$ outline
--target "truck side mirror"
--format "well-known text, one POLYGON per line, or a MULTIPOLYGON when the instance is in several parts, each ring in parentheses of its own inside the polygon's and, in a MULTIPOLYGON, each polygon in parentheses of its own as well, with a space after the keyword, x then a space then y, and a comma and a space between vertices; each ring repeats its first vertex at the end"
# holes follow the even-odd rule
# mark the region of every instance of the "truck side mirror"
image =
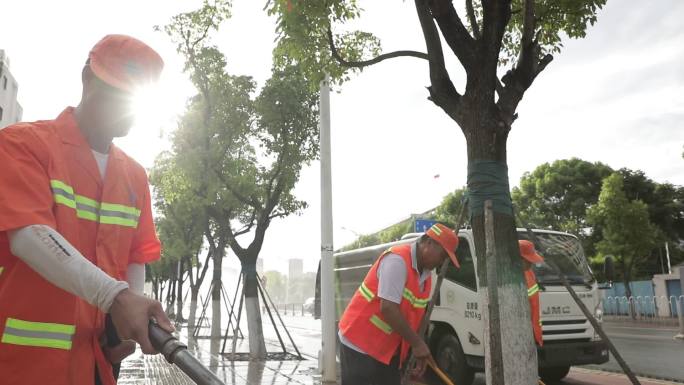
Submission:
POLYGON ((606 255, 604 261, 604 274, 609 283, 612 283, 614 279, 614 261, 612 256, 608 255, 606 255))

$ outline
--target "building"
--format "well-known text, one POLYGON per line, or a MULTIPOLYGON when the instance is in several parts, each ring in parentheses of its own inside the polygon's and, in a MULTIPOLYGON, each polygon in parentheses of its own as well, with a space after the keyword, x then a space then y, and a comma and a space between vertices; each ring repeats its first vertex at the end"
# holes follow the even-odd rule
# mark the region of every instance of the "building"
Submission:
POLYGON ((291 280, 299 278, 303 275, 303 259, 294 258, 293 259, 289 259, 289 262, 288 279, 291 280))
POLYGON ((10 71, 9 60, 4 50, 0 49, 0 129, 20 121, 22 118, 23 110, 17 101, 18 86, 17 82, 12 75, 10 71))

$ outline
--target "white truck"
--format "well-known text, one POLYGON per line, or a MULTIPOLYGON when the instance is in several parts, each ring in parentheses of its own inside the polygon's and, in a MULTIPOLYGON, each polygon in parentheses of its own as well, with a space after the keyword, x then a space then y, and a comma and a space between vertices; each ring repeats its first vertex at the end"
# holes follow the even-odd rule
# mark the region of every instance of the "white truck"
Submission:
MULTIPOLYGON (((432 353, 441 368, 459 385, 471 385, 475 372, 484 371, 484 328, 482 314, 482 299, 478 291, 479 281, 477 274, 478 257, 484 252, 475 250, 472 229, 460 230, 457 253, 461 266, 460 270, 450 265, 437 297, 431 320, 428 337, 432 353)), ((571 366, 577 365, 606 363, 609 358, 607 348, 553 271, 548 267, 543 265, 534 267, 541 288, 540 305, 544 344, 538 351, 539 371, 542 379, 552 383, 566 376, 571 366)), ((579 241, 575 236, 561 232, 542 230, 533 230, 545 253, 545 258, 552 258, 567 277, 578 295, 599 322, 603 319, 598 288, 579 241)), ((399 241, 334 254, 336 285, 336 312, 338 320, 370 268, 381 252, 392 246, 415 241, 420 233, 407 234, 399 241)), ((319 267, 314 316, 320 317, 320 271, 319 267)), ((526 229, 518 229, 519 239, 528 239, 526 229)))

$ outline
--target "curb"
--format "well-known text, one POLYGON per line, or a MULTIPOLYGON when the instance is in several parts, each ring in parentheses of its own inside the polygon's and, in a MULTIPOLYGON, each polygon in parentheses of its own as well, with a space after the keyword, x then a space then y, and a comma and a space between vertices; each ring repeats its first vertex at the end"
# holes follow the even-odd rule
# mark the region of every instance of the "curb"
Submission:
MULTIPOLYGON (((623 376, 625 375, 623 371, 614 369, 606 368, 591 368, 573 367, 570 372, 575 371, 590 374, 605 373, 602 375, 618 375, 623 376)), ((660 381, 656 383, 667 385, 673 384, 684 384, 684 380, 667 377, 654 376, 645 374, 638 373, 634 373, 637 377, 645 379, 658 381, 660 381)))

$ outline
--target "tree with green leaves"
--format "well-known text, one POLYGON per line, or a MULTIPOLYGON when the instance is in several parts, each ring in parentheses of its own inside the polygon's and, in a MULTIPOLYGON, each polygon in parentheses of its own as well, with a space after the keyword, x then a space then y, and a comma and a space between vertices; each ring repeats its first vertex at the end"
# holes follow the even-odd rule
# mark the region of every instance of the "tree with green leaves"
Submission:
MULTIPOLYGON (((571 158, 542 164, 530 172, 526 172, 521 178, 519 187, 512 188, 512 198, 519 217, 526 223, 534 227, 564 231, 577 235, 582 241, 586 254, 593 257, 596 253, 596 243, 602 239, 602 229, 600 225, 592 225, 587 220, 586 208, 598 201, 603 179, 615 172, 611 167, 599 162, 589 162, 575 158, 571 158)), ((684 237, 684 188, 667 183, 657 183, 646 176, 643 171, 624 168, 616 171, 623 177, 625 194, 629 200, 639 199, 647 205, 650 220, 659 230, 662 237, 658 239, 658 245, 662 246, 664 242, 670 242, 674 258, 679 261, 680 251, 677 246, 684 237)), ((661 270, 659 261, 653 260, 646 266, 635 271, 635 277, 646 277, 661 270)))
POLYGON ((151 184, 154 188, 155 208, 159 214, 157 225, 158 234, 163 246, 164 260, 174 261, 177 265, 174 273, 182 275, 177 288, 176 301, 176 310, 177 320, 182 320, 183 299, 182 276, 187 273, 190 285, 190 301, 189 328, 194 329, 199 294, 199 290, 208 270, 210 254, 206 254, 204 262, 200 264, 200 256, 203 251, 203 237, 207 218, 197 194, 189 183, 188 178, 178 166, 172 154, 165 152, 158 156, 150 173, 151 184))
POLYGON ((511 192, 516 213, 523 223, 536 228, 542 228, 568 232, 578 236, 582 240, 586 255, 592 255, 596 252, 594 245, 600 237, 600 229, 592 229, 587 231, 591 226, 586 219, 586 210, 588 206, 597 202, 604 178, 614 172, 609 166, 599 162, 592 163, 576 158, 557 160, 539 165, 531 172, 524 173, 520 181, 519 187, 514 187, 511 192))
POLYGON ((466 192, 465 188, 460 188, 446 195, 443 199, 439 206, 436 207, 433 213, 434 219, 452 228, 455 228, 457 219, 464 201, 466 192))
POLYGON ((649 259, 659 233, 657 227, 650 221, 647 205, 639 200, 631 200, 625 195, 623 177, 617 172, 604 179, 598 202, 588 209, 588 221, 595 226, 602 226, 602 238, 597 245, 598 252, 604 255, 613 255, 617 262, 628 298, 632 295, 630 285, 634 270, 649 259))
MULTIPOLYGON (((267 6, 269 14, 276 16, 278 37, 273 57, 277 65, 298 64, 315 85, 328 73, 335 84, 341 84, 355 71, 396 57, 412 57, 426 62, 430 83, 427 88, 428 99, 446 113, 462 131, 467 141, 469 205, 476 249, 485 251, 484 201, 493 200, 494 220, 495 260, 478 265, 480 284, 485 300, 485 325, 488 383, 531 384, 537 381, 536 353, 527 323, 529 316, 519 258, 508 180, 506 146, 508 135, 517 116, 516 110, 525 92, 561 49, 561 36, 584 38, 588 26, 596 21, 596 13, 605 4, 605 0, 465 0, 465 12, 457 10, 451 0, 414 0, 416 13, 427 48, 427 52, 399 51, 381 54, 380 40, 370 32, 354 30, 338 34, 342 25, 361 17, 362 12, 357 0, 308 1, 302 0, 270 0, 267 6), (447 71, 443 41, 467 75, 465 85, 455 85, 447 71), (486 265, 496 264, 496 282, 489 282, 486 265)), ((386 6, 398 7, 399 3, 386 6)))
POLYGON ((225 248, 229 246, 241 262, 249 335, 250 353, 253 358, 264 359, 266 354, 260 315, 256 271, 256 261, 265 239, 266 232, 273 220, 300 212, 307 204, 293 196, 293 189, 300 176, 300 169, 318 156, 317 97, 297 67, 292 66, 276 69, 255 98, 256 84, 250 77, 229 75, 226 71, 226 58, 217 48, 208 44, 209 32, 218 28, 221 22, 230 15, 228 1, 205 1, 201 9, 177 15, 164 29, 177 45, 178 52, 186 58, 186 69, 199 92, 191 101, 174 138, 174 149, 179 165, 191 178, 190 182, 197 193, 203 197, 203 205, 209 221, 204 233, 213 259, 214 273, 212 298, 215 304, 212 334, 218 336, 220 323, 220 271, 225 248))
POLYGON ((281 304, 285 303, 287 291, 287 279, 286 275, 274 270, 270 270, 263 273, 263 279, 265 283, 265 287, 275 304, 281 304))

